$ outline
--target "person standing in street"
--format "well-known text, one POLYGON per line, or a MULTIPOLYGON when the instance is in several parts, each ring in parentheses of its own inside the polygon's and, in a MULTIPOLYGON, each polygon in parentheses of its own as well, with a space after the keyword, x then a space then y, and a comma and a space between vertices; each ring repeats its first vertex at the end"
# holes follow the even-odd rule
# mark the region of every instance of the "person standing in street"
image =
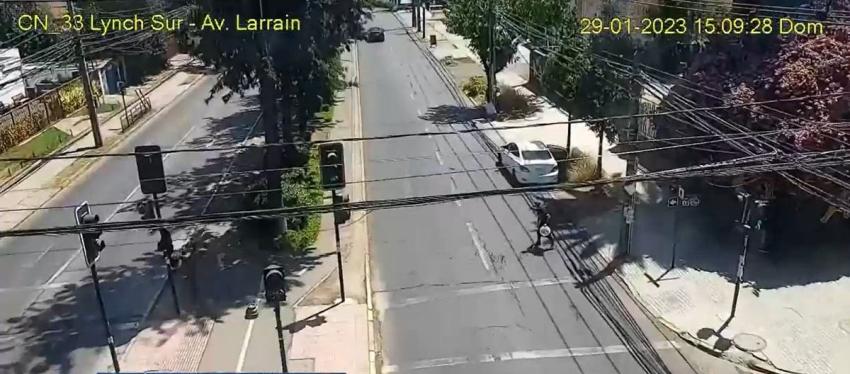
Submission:
POLYGON ((542 243, 542 239, 544 236, 549 238, 551 245, 551 229, 549 226, 550 213, 546 212, 542 202, 538 202, 535 204, 534 209, 537 219, 537 225, 535 246, 540 247, 542 243))

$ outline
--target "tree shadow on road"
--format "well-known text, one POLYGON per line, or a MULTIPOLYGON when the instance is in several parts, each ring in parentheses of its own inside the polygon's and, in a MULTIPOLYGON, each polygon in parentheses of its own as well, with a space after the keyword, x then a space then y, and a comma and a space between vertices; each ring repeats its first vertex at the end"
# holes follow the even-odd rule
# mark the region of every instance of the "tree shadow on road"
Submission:
MULTIPOLYGON (((184 320, 196 320, 196 333, 204 333, 202 320, 221 321, 227 314, 243 308, 258 296, 262 269, 272 262, 284 265, 287 275, 287 289, 303 286, 296 273, 303 269, 313 269, 326 255, 309 250, 297 255, 278 251, 273 237, 262 228, 247 222, 230 222, 171 229, 178 251, 189 237, 197 238, 195 249, 174 273, 184 320)), ((107 345, 88 268, 74 268, 73 264, 59 279, 70 278, 70 283, 57 288, 49 288, 20 316, 6 321, 8 341, 0 342, 0 355, 15 358, 0 364, 0 373, 63 373, 82 369, 78 365, 95 365, 81 356, 94 357, 92 350, 101 350, 107 345)), ((159 236, 146 229, 103 234, 108 247, 97 266, 104 300, 117 345, 126 345, 144 328, 169 329, 162 319, 146 319, 155 305, 154 301, 171 298, 156 296, 171 294, 165 282, 166 267, 161 254, 155 251, 159 236), (110 256, 115 251, 127 251, 132 261, 120 261, 118 256, 110 256)), ((169 192, 161 196, 163 217, 244 210, 245 174, 234 173, 222 179, 222 172, 262 169, 262 154, 256 149, 245 151, 229 151, 212 154, 180 153, 167 159, 166 168, 203 159, 203 165, 169 176, 169 192)), ((238 144, 246 139, 259 112, 251 96, 236 104, 243 107, 230 116, 205 119, 204 129, 210 134, 187 141, 186 146, 200 148, 212 143, 216 146, 238 144)), ((132 220, 140 218, 135 205, 129 204, 118 210, 116 220, 132 220)), ((261 129, 251 136, 262 137, 261 129)), ((72 238, 65 242, 77 242, 72 238)))
POLYGON ((485 115, 483 109, 477 108, 471 108, 452 105, 441 105, 439 106, 429 108, 427 112, 419 117, 421 119, 432 122, 437 125, 449 125, 468 122, 483 118, 485 115))

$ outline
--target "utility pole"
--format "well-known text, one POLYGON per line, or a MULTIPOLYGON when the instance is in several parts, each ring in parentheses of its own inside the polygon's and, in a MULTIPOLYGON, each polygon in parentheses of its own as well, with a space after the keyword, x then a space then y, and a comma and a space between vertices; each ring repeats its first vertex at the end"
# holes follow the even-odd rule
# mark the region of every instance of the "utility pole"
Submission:
POLYGON ((496 76, 495 68, 496 62, 495 35, 495 25, 496 21, 495 16, 495 5, 493 1, 490 0, 488 10, 488 40, 489 56, 488 86, 488 98, 490 103, 495 106, 496 100, 496 90, 495 92, 496 76))
MULTIPOLYGON (((78 30, 72 30, 75 40, 75 47, 78 58, 78 67, 80 79, 81 79, 86 99, 86 103, 92 128, 92 133, 94 140, 94 146, 97 148, 101 147, 103 143, 99 128, 99 124, 88 71, 82 41, 78 34, 78 30)), ((66 0, 67 10, 71 20, 75 20, 75 10, 72 0, 66 0)))
POLYGON ((427 22, 426 24, 427 18, 426 11, 428 7, 428 3, 427 0, 423 1, 422 11, 422 15, 421 19, 422 23, 422 34, 423 40, 427 38, 426 32, 426 28, 427 22))
MULTIPOLYGON (((635 114, 626 130, 627 141, 631 141, 636 140, 638 128, 638 116, 641 110, 640 103, 642 89, 638 78, 639 74, 638 65, 638 49, 634 51, 631 79, 633 113, 635 114)), ((623 240, 622 244, 626 255, 631 254, 631 243, 636 201, 636 184, 632 183, 628 183, 623 187, 627 194, 627 202, 624 208, 624 223, 622 236, 623 240)), ((638 159, 637 154, 632 154, 627 160, 626 177, 631 176, 636 174, 638 159)))
POLYGON ((738 193, 738 197, 742 204, 742 213, 740 219, 740 226, 743 231, 743 241, 741 250, 739 254, 739 259, 737 269, 736 279, 731 310, 727 323, 735 317, 740 288, 743 278, 748 250, 749 244, 749 236, 752 228, 750 224, 751 206, 750 202, 751 198, 750 194, 742 191, 738 193))
POLYGON ((418 6, 419 0, 412 0, 411 4, 412 18, 412 27, 416 27, 418 32, 419 25, 418 18, 418 6))

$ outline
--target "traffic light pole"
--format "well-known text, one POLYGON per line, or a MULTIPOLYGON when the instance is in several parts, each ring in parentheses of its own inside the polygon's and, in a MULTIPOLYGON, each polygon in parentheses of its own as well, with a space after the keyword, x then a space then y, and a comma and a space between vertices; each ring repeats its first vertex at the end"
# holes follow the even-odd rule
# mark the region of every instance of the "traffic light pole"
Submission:
POLYGON ((276 320, 276 327, 278 339, 282 370, 283 374, 288 372, 286 356, 285 350, 285 344, 283 334, 283 328, 280 313, 280 303, 276 302, 274 306, 274 312, 276 320))
MULTIPOLYGON (((343 265, 340 241, 340 233, 339 224, 334 215, 334 228, 335 240, 337 256, 338 270, 338 274, 340 289, 340 294, 341 302, 345 302, 344 274, 343 276, 343 265)), ((337 209, 337 192, 334 188, 332 191, 332 200, 334 207, 334 213, 337 209)))
MULTIPOLYGON (((78 60, 78 65, 79 75, 83 88, 88 113, 91 125, 95 148, 99 148, 103 145, 102 138, 100 131, 98 118, 92 90, 90 77, 86 63, 85 53, 83 49, 83 44, 79 36, 79 30, 74 31, 75 48, 78 60)), ((67 0, 66 3, 67 10, 72 20, 75 16, 74 4, 72 0, 67 0)))
MULTIPOLYGON (((170 264, 170 259, 167 259, 167 277, 167 281, 169 284, 175 309, 177 315, 181 315, 182 313, 180 306, 174 278, 172 266, 170 264)), ((154 209, 157 219, 161 219, 162 217, 158 198, 157 194, 153 193, 152 197, 154 204, 154 209)))
POLYGON ((114 370, 116 373, 120 373, 120 367, 115 346, 114 338, 111 331, 111 327, 108 319, 99 283, 99 279, 97 274, 96 265, 92 262, 90 269, 97 300, 99 307, 105 330, 108 345, 110 352, 114 370))

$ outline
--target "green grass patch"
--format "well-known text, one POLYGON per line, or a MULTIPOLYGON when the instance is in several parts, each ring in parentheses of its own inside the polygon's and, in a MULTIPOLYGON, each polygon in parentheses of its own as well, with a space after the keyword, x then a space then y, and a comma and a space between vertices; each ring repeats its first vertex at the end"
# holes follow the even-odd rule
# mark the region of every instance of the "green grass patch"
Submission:
POLYGON ((329 123, 333 122, 334 118, 334 106, 327 106, 326 109, 320 112, 316 113, 315 118, 323 123, 329 123))
POLYGON ((97 108, 97 113, 100 114, 105 113, 109 113, 119 109, 121 109, 122 105, 117 103, 101 103, 97 108))
MULTIPOLYGON (((45 130, 28 141, 12 148, 0 156, 3 158, 27 158, 45 156, 57 149, 67 141, 71 136, 64 132, 53 127, 50 127, 45 130)), ((5 162, 0 162, 0 179, 9 177, 18 170, 27 166, 29 162, 22 162, 9 161, 5 162)))
MULTIPOLYGON (((318 153, 311 150, 307 168, 287 172, 282 175, 282 198, 284 207, 307 206, 314 206, 323 204, 324 196, 323 190, 319 189, 320 181, 318 153)), ((278 240, 281 248, 291 253, 300 254, 314 245, 320 233, 321 217, 318 213, 306 216, 287 218, 287 225, 288 231, 280 236, 278 240)))

